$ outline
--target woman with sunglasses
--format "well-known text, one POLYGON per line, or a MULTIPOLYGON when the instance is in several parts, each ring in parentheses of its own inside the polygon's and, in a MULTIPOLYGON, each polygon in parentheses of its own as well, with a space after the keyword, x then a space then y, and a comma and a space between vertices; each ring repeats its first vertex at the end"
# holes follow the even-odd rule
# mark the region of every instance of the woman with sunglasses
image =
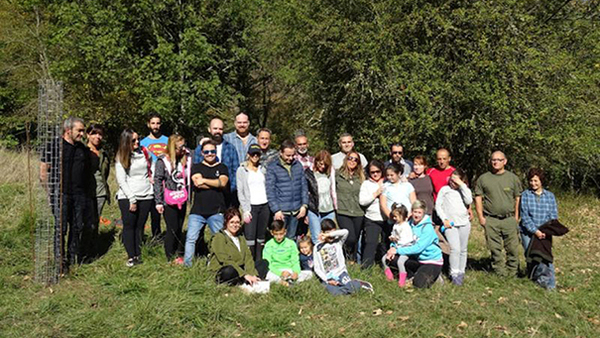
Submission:
POLYGON ((141 244, 144 227, 148 217, 154 196, 150 176, 151 160, 148 151, 139 145, 139 135, 131 129, 126 129, 121 133, 115 164, 116 177, 119 188, 117 195, 118 203, 122 216, 123 227, 122 240, 128 255, 126 265, 130 267, 141 263, 141 244))
POLYGON ((346 156, 341 167, 336 174, 336 187, 338 208, 337 213, 337 219, 339 227, 348 230, 349 234, 344 244, 347 258, 351 262, 356 262, 357 258, 358 241, 363 224, 364 212, 359 203, 359 195, 362 183, 365 179, 364 172, 359 153, 351 150, 346 156))
POLYGON ((360 189, 359 200, 362 207, 365 208, 364 235, 364 243, 362 259, 362 264, 365 268, 371 266, 375 261, 378 247, 381 245, 380 238, 383 233, 383 239, 388 238, 391 228, 384 234, 385 225, 379 203, 379 197, 383 191, 383 185, 384 181, 383 177, 384 165, 380 160, 372 160, 367 167, 369 179, 363 182, 360 189))
POLYGON ((335 210, 337 207, 337 198, 335 178, 335 169, 333 169, 331 157, 330 153, 326 150, 322 150, 316 154, 314 161, 314 165, 312 169, 308 168, 304 171, 308 185, 308 192, 309 198, 308 209, 308 218, 311 240, 315 246, 317 243, 319 234, 321 231, 321 220, 328 219, 334 220, 335 216, 335 210))
POLYGON ((169 262, 175 257, 173 263, 179 265, 183 264, 183 241, 182 234, 183 222, 185 218, 190 186, 191 160, 189 152, 185 146, 185 140, 181 135, 173 134, 168 138, 167 151, 165 154, 161 154, 155 164, 154 181, 155 207, 159 214, 163 214, 166 224, 166 234, 164 240, 164 245, 166 257, 169 262))
POLYGON ((223 164, 217 161, 217 143, 212 140, 207 140, 202 145, 203 162, 192 165, 191 172, 191 178, 193 183, 194 201, 188 220, 188 229, 186 238, 184 258, 184 265, 190 267, 195 253, 196 242, 202 229, 207 223, 213 235, 223 227, 223 213, 226 209, 225 198, 227 192, 229 179, 228 174, 228 168, 223 164))
POLYGON ((249 147, 247 154, 247 161, 243 162, 237 170, 236 174, 237 188, 238 186, 237 195, 242 211, 244 225, 244 233, 247 244, 253 257, 257 261, 262 258, 262 251, 264 247, 266 230, 270 215, 266 191, 266 168, 260 164, 261 158, 262 150, 258 144, 254 144, 249 147))

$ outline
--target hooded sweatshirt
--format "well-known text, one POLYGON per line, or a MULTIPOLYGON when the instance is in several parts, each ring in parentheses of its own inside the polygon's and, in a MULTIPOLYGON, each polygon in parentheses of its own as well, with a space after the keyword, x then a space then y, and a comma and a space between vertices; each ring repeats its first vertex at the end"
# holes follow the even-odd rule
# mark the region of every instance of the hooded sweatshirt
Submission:
POLYGON ((439 241, 432 224, 431 218, 426 214, 423 219, 416 225, 411 218, 409 221, 413 234, 417 239, 415 243, 411 246, 397 247, 397 254, 410 256, 415 254, 421 264, 428 264, 443 265, 442 252, 438 244, 439 241))

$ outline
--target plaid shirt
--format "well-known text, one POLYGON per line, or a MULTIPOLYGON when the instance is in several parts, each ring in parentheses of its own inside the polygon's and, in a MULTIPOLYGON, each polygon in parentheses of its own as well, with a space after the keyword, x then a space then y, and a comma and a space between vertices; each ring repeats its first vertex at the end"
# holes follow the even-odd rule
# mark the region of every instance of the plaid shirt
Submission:
POLYGON ((522 193, 520 203, 521 228, 530 234, 535 233, 541 225, 552 219, 558 219, 557 203, 553 193, 544 189, 541 195, 537 195, 534 191, 528 189, 522 193))
POLYGON ((309 155, 303 156, 299 155, 301 154, 296 153, 294 156, 295 159, 299 162, 300 162, 303 168, 303 170, 307 170, 305 169, 309 168, 312 170, 314 163, 314 157, 309 155))
MULTIPOLYGON (((246 157, 249 147, 253 144, 257 144, 257 138, 251 134, 248 134, 245 146, 239 135, 234 130, 233 132, 223 135, 223 139, 231 144, 235 149, 237 153, 238 157, 238 164, 245 161, 246 157)), ((235 169, 237 170, 237 166, 235 169)))
MULTIPOLYGON (((240 164, 236 150, 233 145, 224 140, 223 139, 222 144, 221 154, 221 158, 217 157, 217 162, 223 163, 228 169, 230 190, 233 191, 237 190, 236 176, 237 170, 240 164)), ((201 151, 201 147, 202 146, 198 145, 194 152, 193 161, 194 164, 202 162, 204 157, 201 151)))

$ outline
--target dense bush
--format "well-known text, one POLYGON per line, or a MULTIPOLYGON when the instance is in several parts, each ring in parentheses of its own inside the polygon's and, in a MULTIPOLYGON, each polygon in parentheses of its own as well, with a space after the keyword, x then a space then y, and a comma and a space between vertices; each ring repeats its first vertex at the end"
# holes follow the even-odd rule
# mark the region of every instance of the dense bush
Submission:
POLYGON ((36 108, 23 97, 35 100, 34 72, 16 72, 14 65, 40 63, 48 72, 40 74, 65 81, 67 112, 108 124, 114 136, 124 124, 142 128, 145 114, 155 110, 165 116, 167 128, 191 137, 204 132, 208 113, 231 118, 232 106, 250 112, 254 126, 268 126, 276 132, 279 140, 291 134, 296 127, 305 127, 313 140, 313 147, 335 147, 337 135, 346 130, 354 133, 359 149, 371 156, 383 156, 390 142, 403 141, 410 155, 431 154, 441 145, 451 149, 455 162, 475 176, 486 170, 486 161, 492 149, 504 149, 514 170, 522 172, 533 164, 549 169, 555 185, 573 189, 599 188, 600 146, 600 32, 598 25, 598 1, 529 1, 341 0, 275 0, 183 1, 179 0, 97 1, 53 1, 19 0, 0 6, 0 15, 11 20, 3 25, 11 30, 0 42, 3 65, 0 74, 0 135, 13 135, 20 129, 6 122, 36 108), (18 40, 42 43, 14 44, 18 40))

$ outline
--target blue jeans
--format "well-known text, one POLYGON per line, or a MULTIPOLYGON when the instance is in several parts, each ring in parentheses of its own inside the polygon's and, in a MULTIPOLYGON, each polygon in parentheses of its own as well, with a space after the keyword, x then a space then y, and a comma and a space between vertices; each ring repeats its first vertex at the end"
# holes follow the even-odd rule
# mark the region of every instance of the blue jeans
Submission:
POLYGON ((286 237, 294 240, 295 242, 298 223, 298 219, 293 215, 284 215, 284 221, 286 226, 287 232, 286 237))
POLYGON ((204 216, 196 214, 190 214, 188 217, 188 227, 185 246, 184 260, 184 264, 189 267, 192 265, 192 260, 195 254, 196 242, 203 228, 207 223, 213 235, 221 229, 222 229, 224 220, 223 215, 224 214, 218 213, 205 218, 204 216))
POLYGON ((318 236, 321 231, 321 220, 328 219, 335 220, 335 212, 333 211, 326 213, 321 213, 317 214, 309 210, 308 212, 309 226, 311 238, 313 244, 317 244, 318 236))
MULTIPOLYGON (((529 277, 534 280, 534 282, 547 289, 554 289, 556 286, 556 282, 555 269, 553 263, 549 263, 543 262, 544 263, 539 263, 533 272, 529 277)), ((527 255, 527 249, 533 237, 521 230, 521 238, 524 249, 527 255)))

